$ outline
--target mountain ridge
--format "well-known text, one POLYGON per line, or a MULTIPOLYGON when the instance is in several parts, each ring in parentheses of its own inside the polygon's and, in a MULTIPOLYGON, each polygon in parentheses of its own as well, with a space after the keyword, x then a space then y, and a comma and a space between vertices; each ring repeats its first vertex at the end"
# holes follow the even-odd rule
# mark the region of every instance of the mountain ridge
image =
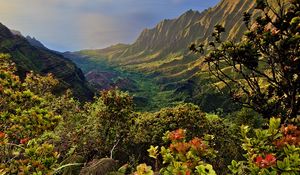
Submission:
POLYGON ((93 93, 89 87, 82 72, 73 62, 57 52, 52 51, 44 48, 33 46, 24 36, 20 35, 20 32, 14 33, 4 25, 0 22, 0 52, 9 54, 14 62, 15 62, 18 69, 17 74, 23 79, 30 70, 43 75, 51 73, 60 81, 60 86, 57 93, 61 93, 67 89, 73 90, 75 96, 80 99, 85 100, 92 99, 93 93))
POLYGON ((155 80, 160 87, 161 91, 173 91, 172 97, 188 102, 192 102, 196 104, 207 103, 211 104, 203 106, 224 106, 223 104, 217 105, 212 101, 218 100, 222 103, 226 103, 228 97, 225 98, 222 94, 218 94, 214 87, 212 87, 211 82, 212 77, 209 73, 207 67, 204 63, 203 56, 197 55, 191 52, 188 48, 193 43, 202 43, 207 44, 213 40, 212 34, 216 25, 221 25, 225 27, 225 32, 222 36, 222 40, 231 40, 236 41, 240 40, 246 28, 243 22, 243 16, 244 12, 255 13, 255 1, 251 0, 222 0, 215 6, 201 12, 189 10, 178 17, 174 19, 163 20, 154 27, 150 29, 143 30, 134 43, 127 45, 117 45, 103 49, 87 50, 78 51, 73 53, 83 56, 94 61, 103 61, 115 67, 119 67, 124 70, 142 73, 150 78, 155 80))
MULTIPOLYGON (((115 49, 109 47, 104 49, 92 50, 83 50, 76 53, 84 55, 92 56, 100 59, 104 59, 114 65, 124 66, 130 68, 142 71, 148 73, 152 73, 158 70, 161 74, 165 71, 159 71, 162 64, 169 63, 173 61, 177 61, 176 56, 183 57, 178 59, 183 59, 190 56, 188 46, 193 42, 207 42, 212 39, 211 35, 216 24, 223 24, 226 29, 231 29, 224 34, 224 39, 235 39, 240 38, 245 28, 242 22, 242 14, 246 11, 253 11, 254 2, 250 0, 242 1, 244 0, 222 0, 219 4, 214 7, 201 12, 189 10, 177 18, 169 20, 164 20, 159 23, 152 29, 144 29, 133 44, 129 45, 126 47, 115 49), (157 63, 157 66, 147 65, 147 63, 157 63), (173 57, 173 59, 168 59, 168 57, 173 57), (106 50, 110 50, 110 52, 105 52, 106 50)), ((191 59, 191 63, 195 59, 191 59)))
POLYGON ((28 36, 25 37, 28 42, 33 46, 45 49, 47 49, 50 50, 38 40, 34 37, 32 37, 28 35, 28 36))

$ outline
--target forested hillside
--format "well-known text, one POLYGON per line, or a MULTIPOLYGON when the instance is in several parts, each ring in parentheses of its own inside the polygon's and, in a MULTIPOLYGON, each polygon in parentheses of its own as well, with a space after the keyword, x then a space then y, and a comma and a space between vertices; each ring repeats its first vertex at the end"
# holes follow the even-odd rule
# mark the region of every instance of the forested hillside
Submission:
POLYGON ((31 71, 44 75, 51 73, 56 78, 60 81, 59 87, 56 89, 57 93, 61 93, 67 89, 72 89, 76 97, 83 100, 89 100, 93 98, 93 93, 88 86, 88 85, 82 72, 74 63, 67 59, 57 52, 51 51, 46 48, 40 47, 36 47, 36 45, 32 44, 24 37, 20 34, 15 34, 10 31, 7 27, 0 23, 0 52, 10 54, 13 60, 16 64, 18 69, 18 75, 23 78, 31 71))

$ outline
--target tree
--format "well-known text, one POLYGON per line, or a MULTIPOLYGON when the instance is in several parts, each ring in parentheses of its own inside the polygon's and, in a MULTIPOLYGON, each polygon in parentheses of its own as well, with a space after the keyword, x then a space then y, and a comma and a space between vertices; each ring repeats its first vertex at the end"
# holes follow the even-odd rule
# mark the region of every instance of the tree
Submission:
MULTIPOLYGON (((132 97, 128 94, 116 89, 111 89, 102 91, 100 96, 95 98, 95 102, 87 102, 83 107, 79 107, 78 115, 74 114, 76 118, 69 117, 61 127, 61 134, 67 135, 66 144, 67 148, 75 148, 74 154, 82 156, 88 161, 98 158, 108 157, 108 156, 112 158, 117 157, 121 159, 119 155, 124 155, 124 151, 126 154, 125 142, 130 142, 127 140, 130 129, 132 118, 134 113, 133 108, 133 102, 132 97)), ((75 111, 78 105, 70 103, 72 107, 75 111)))
MULTIPOLYGON (((248 30, 245 32, 241 41, 236 43, 229 41, 223 42, 221 35, 225 30, 221 25, 217 25, 213 34, 215 41, 209 43, 210 50, 205 59, 211 73, 220 81, 224 88, 228 90, 234 100, 243 104, 244 106, 249 107, 260 113, 265 117, 278 116, 282 118, 285 123, 287 119, 295 118, 299 115, 300 101, 300 27, 300 0, 256 0, 256 19, 252 20, 252 14, 244 12, 244 22, 248 30)), ((203 53, 204 49, 204 44, 198 45, 192 44, 190 49, 199 53, 203 53)))

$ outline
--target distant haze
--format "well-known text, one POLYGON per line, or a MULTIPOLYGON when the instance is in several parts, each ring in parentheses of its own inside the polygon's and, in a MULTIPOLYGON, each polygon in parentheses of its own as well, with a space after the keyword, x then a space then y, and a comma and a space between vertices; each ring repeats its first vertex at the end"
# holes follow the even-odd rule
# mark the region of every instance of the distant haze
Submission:
POLYGON ((170 19, 175 18, 190 9, 201 11, 215 5, 220 0, 0 0, 0 22, 12 29, 20 30, 23 35, 29 35, 35 37, 48 47, 55 50, 61 51, 86 49, 101 48, 118 43, 132 43, 138 36, 141 31, 145 28, 152 28, 160 21, 164 19, 170 19))

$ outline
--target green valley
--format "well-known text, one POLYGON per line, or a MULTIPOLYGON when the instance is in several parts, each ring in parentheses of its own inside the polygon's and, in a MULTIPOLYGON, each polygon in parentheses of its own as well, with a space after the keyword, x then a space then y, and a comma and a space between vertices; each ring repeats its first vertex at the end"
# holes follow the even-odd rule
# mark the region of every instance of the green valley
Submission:
POLYGON ((238 1, 223 0, 214 7, 201 12, 190 10, 175 19, 167 20, 163 20, 153 28, 143 30, 135 42, 129 45, 125 44, 117 44, 104 49, 87 50, 83 50, 73 53, 92 58, 92 60, 102 61, 114 67, 117 67, 127 71, 141 73, 146 77, 150 77, 157 85, 160 93, 168 93, 177 101, 191 102, 200 106, 205 112, 216 112, 219 110, 230 112, 237 109, 231 105, 232 103, 227 95, 221 94, 215 89, 214 84, 219 82, 208 72, 208 68, 204 63, 204 57, 193 53, 189 50, 189 46, 193 43, 208 43, 213 40, 212 34, 214 31, 214 25, 221 24, 227 29, 222 39, 227 40, 234 40, 238 41, 246 28, 241 17, 245 11, 249 12, 253 12, 255 3, 251 1, 236 0, 238 1))
POLYGON ((70 59, 76 63, 78 67, 82 69, 87 79, 93 86, 97 91, 113 88, 117 88, 124 91, 128 91, 133 97, 136 107, 137 111, 156 111, 164 107, 172 106, 178 103, 172 95, 174 90, 166 90, 162 91, 160 86, 150 77, 148 77, 144 74, 132 71, 127 70, 120 67, 110 65, 106 62, 104 60, 100 60, 96 58, 84 57, 80 55, 69 53, 64 53, 64 56, 70 59), (105 78, 98 78, 102 76, 105 78))

